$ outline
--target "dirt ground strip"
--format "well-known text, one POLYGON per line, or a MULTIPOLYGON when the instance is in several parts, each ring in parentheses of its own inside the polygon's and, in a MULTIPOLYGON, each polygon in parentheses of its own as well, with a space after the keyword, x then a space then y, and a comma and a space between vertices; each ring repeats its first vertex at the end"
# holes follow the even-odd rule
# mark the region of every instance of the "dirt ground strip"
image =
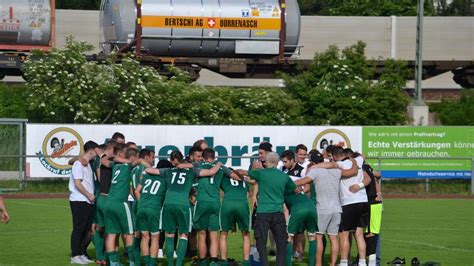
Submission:
MULTIPOLYGON (((467 195, 445 194, 413 194, 386 194, 383 198, 406 199, 474 199, 474 195, 467 195)), ((70 194, 64 193, 7 193, 2 195, 4 198, 11 199, 55 199, 68 198, 70 194)))

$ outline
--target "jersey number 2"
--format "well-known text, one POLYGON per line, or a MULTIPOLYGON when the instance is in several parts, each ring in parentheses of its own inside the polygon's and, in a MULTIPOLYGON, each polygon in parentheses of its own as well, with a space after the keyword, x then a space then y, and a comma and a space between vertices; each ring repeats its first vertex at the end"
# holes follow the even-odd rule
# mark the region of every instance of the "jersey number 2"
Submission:
POLYGON ((112 184, 116 184, 118 181, 116 180, 119 175, 120 175, 121 170, 117 170, 114 174, 114 176, 111 182, 112 184))

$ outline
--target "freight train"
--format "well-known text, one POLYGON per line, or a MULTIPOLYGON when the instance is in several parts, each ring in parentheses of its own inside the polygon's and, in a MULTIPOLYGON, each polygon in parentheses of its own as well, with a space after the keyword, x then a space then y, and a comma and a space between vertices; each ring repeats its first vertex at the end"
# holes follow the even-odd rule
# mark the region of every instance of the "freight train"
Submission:
POLYGON ((55 36, 55 0, 2 0, 0 8, 0 80, 6 75, 22 75, 21 68, 23 63, 29 54, 33 49, 48 51, 54 46, 55 36))
MULTIPOLYGON (((152 66, 163 74, 167 74, 167 65, 171 64, 189 72, 194 79, 198 78, 200 69, 205 68, 229 77, 242 78, 274 78, 277 71, 291 73, 309 65, 311 60, 298 59, 301 22, 301 16, 297 0, 123 0, 102 0, 100 13, 101 53, 86 56, 90 60, 102 61, 110 53, 134 53, 142 64, 152 66)), ((21 67, 32 48, 47 51, 55 45, 55 11, 54 0, 2 0, 0 10, 0 78, 6 75, 21 75, 21 67)), ((455 81, 465 87, 474 87, 474 65, 472 61, 425 61, 424 66, 424 77, 427 78, 453 69, 455 81)), ((383 60, 376 63, 378 71, 383 68, 383 60)), ((409 60, 409 65, 415 64, 409 60)))

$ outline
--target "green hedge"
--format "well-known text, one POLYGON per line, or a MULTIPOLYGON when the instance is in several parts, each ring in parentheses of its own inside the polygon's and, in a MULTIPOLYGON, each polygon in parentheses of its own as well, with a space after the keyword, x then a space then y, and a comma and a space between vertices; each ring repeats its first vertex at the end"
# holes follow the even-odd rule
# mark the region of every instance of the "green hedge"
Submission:
POLYGON ((332 45, 327 51, 316 54, 313 62, 307 71, 303 71, 293 76, 282 74, 287 88, 211 88, 191 84, 185 73, 175 68, 170 68, 174 75, 171 79, 159 76, 155 69, 143 66, 131 56, 123 58, 116 64, 116 58, 110 57, 105 65, 86 61, 83 55, 93 46, 81 42, 76 42, 70 36, 66 41, 66 47, 46 54, 38 52, 25 63, 24 72, 28 83, 21 100, 7 108, 21 109, 31 122, 52 123, 123 124, 238 125, 388 125, 405 124, 408 99, 403 92, 407 70, 406 64, 392 60, 387 60, 385 68, 377 83, 371 80, 375 72, 375 67, 372 61, 365 56, 365 44, 361 42, 341 50, 332 45))
POLYGON ((474 125, 474 89, 466 89, 461 92, 461 96, 459 100, 444 100, 440 103, 430 105, 430 111, 436 112, 438 118, 442 123, 444 125, 456 126, 459 125, 474 125))
POLYGON ((8 86, 0 82, 0 117, 7 118, 27 118, 28 116, 27 112, 26 93, 26 86, 8 86))

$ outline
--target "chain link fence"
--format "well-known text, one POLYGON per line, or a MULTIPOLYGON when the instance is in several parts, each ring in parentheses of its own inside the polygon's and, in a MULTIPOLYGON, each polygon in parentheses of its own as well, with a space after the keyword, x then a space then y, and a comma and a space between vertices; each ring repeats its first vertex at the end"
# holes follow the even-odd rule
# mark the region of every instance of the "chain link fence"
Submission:
POLYGON ((0 158, 0 180, 5 179, 14 181, 8 183, 1 187, 1 191, 13 191, 20 190, 23 186, 26 178, 25 167, 25 143, 26 127, 27 119, 8 119, 2 118, 0 121, 0 155, 2 155, 0 158))

